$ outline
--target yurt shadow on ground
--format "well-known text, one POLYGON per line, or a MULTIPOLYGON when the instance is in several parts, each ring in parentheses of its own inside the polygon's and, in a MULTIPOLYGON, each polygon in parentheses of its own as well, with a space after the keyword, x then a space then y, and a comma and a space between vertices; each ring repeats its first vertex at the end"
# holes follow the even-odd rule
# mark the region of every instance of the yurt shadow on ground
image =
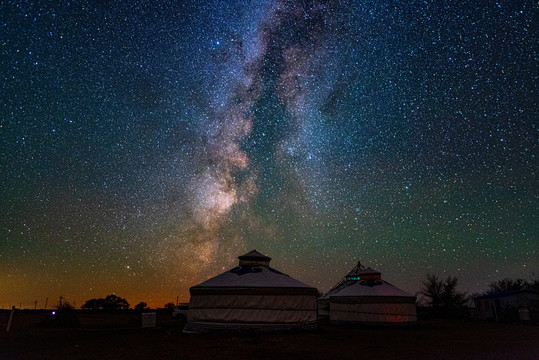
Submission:
POLYGON ((337 284, 327 293, 318 299, 319 313, 320 317, 328 317, 332 323, 342 325, 364 324, 369 325, 409 325, 417 323, 417 315, 415 302, 417 298, 383 280, 380 272, 370 268, 365 268, 358 262, 357 266, 353 269, 337 284))
POLYGON ((238 257, 240 265, 197 285, 190 288, 191 297, 184 332, 204 332, 222 330, 246 330, 265 331, 297 329, 316 329, 317 313, 317 289, 294 279, 289 276, 269 267, 270 258, 254 250, 238 257))

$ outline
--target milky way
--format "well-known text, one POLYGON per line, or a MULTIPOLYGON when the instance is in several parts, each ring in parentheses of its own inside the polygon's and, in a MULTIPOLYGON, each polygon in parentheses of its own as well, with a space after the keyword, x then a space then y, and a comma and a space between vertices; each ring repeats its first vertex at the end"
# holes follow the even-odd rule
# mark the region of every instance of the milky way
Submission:
MULTIPOLYGON (((249 167, 249 154, 241 148, 242 141, 251 134, 255 116, 254 108, 262 93, 273 94, 281 103, 288 122, 292 123, 287 134, 273 151, 277 153, 284 152, 282 161, 286 161, 288 151, 306 153, 309 146, 308 141, 302 135, 311 115, 305 110, 312 107, 309 97, 319 97, 321 81, 325 83, 323 67, 319 62, 325 60, 324 38, 332 31, 330 25, 331 17, 327 7, 318 3, 302 6, 293 1, 277 1, 259 5, 263 10, 259 21, 254 25, 254 32, 244 40, 245 36, 228 40, 233 43, 218 60, 223 61, 212 76, 218 81, 211 86, 210 94, 215 97, 208 101, 208 108, 204 110, 208 117, 201 130, 205 145, 204 158, 199 159, 205 166, 192 180, 187 191, 193 194, 190 204, 192 219, 196 225, 196 241, 198 245, 191 248, 193 257, 210 264, 221 254, 219 232, 224 222, 229 221, 229 215, 235 205, 249 202, 257 191, 256 172, 238 179, 237 175, 249 167), (269 86, 265 82, 265 66, 276 58, 283 63, 283 69, 269 74, 274 80, 269 86)), ((223 40, 216 40, 215 45, 219 48, 223 40)), ((181 238, 180 245, 187 240, 181 238)), ((200 271, 200 263, 195 270, 200 271)), ((193 239, 189 237, 188 242, 192 243, 193 239)), ((244 26, 247 30, 253 26, 244 26)))
POLYGON ((173 2, 157 1, 113 2, 98 6, 89 2, 64 3, 58 6, 8 1, 0 5, 1 46, 0 169, 0 307, 23 303, 23 307, 62 295, 78 303, 115 292, 134 304, 143 300, 156 307, 180 297, 187 302, 189 287, 236 264, 236 257, 255 248, 273 258, 272 266, 326 291, 359 261, 378 270, 391 282, 414 294, 426 273, 457 276, 464 291, 482 291, 489 282, 508 277, 529 279, 539 272, 537 153, 537 34, 531 22, 537 5, 529 1, 364 2, 255 0, 244 3, 233 1, 173 2))

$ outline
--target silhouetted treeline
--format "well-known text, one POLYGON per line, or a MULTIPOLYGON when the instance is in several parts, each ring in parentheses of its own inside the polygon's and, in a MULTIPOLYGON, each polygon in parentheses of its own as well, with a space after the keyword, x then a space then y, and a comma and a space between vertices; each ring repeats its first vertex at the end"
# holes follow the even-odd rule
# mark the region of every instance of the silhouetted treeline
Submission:
POLYGON ((137 311, 144 311, 149 309, 146 302, 141 302, 135 306, 134 309, 137 311))
POLYGON ((106 296, 105 298, 92 299, 88 300, 85 304, 81 306, 82 309, 93 310, 104 310, 108 311, 129 310, 129 304, 126 299, 119 297, 115 294, 111 294, 106 296))
POLYGON ((484 294, 498 292, 507 291, 528 290, 539 293, 539 279, 527 281, 521 278, 515 279, 506 278, 501 280, 493 282, 488 285, 488 291, 484 294))

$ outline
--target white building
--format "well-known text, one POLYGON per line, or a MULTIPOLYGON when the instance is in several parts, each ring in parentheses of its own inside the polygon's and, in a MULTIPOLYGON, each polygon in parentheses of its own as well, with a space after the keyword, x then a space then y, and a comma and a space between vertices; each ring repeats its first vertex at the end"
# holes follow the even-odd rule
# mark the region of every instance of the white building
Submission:
POLYGON ((298 328, 315 328, 317 319, 316 314, 316 305, 317 290, 274 269, 269 266, 270 258, 254 250, 246 254, 238 257, 239 265, 232 269, 190 288, 191 296, 185 331, 200 332, 219 330, 278 330, 298 328))
POLYGON ((500 320, 504 319, 509 320, 518 320, 518 310, 523 309, 529 309, 534 301, 538 301, 538 296, 530 290, 523 290, 503 291, 491 293, 476 297, 473 298, 478 319, 489 319, 500 320))
POLYGON ((319 315, 328 316, 331 322, 337 324, 360 324, 383 325, 405 325, 417 323, 417 315, 415 301, 415 297, 383 280, 380 272, 370 268, 364 268, 359 262, 345 277, 327 293, 319 299, 319 315))

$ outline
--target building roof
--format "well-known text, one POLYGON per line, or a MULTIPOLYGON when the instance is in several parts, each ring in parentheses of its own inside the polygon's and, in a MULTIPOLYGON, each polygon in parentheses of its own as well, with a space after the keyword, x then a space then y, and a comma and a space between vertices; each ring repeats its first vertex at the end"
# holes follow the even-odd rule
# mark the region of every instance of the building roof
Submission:
POLYGON ((204 289, 231 288, 239 289, 244 288, 261 288, 286 289, 297 288, 313 290, 317 292, 317 289, 301 282, 263 263, 268 263, 270 258, 254 250, 244 255, 239 256, 240 262, 239 266, 233 268, 207 280, 195 286, 191 287, 191 292, 204 289))
POLYGON ((319 299, 327 299, 335 297, 353 297, 376 296, 408 297, 413 298, 414 296, 400 289, 381 279, 381 272, 378 271, 370 267, 366 268, 359 262, 356 266, 338 283, 323 296, 319 299))
POLYGON ((367 296, 388 297, 414 297, 414 296, 402 290, 383 280, 359 280, 329 295, 329 299, 336 297, 363 297, 367 296))
POLYGON ((243 255, 239 256, 238 257, 239 260, 257 260, 266 261, 270 262, 271 258, 262 254, 255 250, 253 250, 243 255))
POLYGON ((522 294, 528 294, 537 295, 537 294, 530 290, 526 289, 522 289, 520 290, 513 290, 503 291, 493 292, 478 296, 473 297, 474 300, 482 300, 512 296, 522 294))

